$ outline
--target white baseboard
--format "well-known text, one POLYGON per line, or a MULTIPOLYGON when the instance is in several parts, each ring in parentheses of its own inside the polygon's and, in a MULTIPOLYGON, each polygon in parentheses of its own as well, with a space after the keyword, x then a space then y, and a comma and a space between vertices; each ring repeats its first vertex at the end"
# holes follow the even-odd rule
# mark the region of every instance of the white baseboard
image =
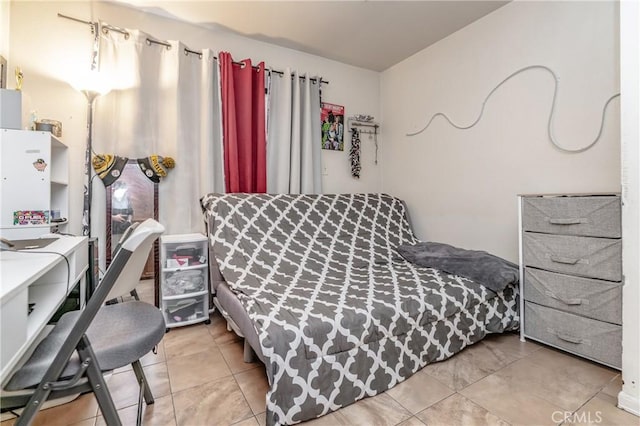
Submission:
POLYGON ((628 412, 640 417, 640 397, 635 397, 622 391, 618 395, 618 407, 628 412))

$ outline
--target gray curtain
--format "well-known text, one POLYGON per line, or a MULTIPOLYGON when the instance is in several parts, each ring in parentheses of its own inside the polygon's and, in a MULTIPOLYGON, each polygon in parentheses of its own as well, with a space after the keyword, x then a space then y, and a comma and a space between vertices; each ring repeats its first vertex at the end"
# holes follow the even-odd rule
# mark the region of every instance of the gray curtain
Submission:
POLYGON ((322 193, 321 160, 320 86, 318 77, 314 83, 306 74, 302 78, 295 72, 291 78, 291 70, 287 68, 283 75, 273 73, 268 81, 269 92, 267 104, 267 193, 322 193))

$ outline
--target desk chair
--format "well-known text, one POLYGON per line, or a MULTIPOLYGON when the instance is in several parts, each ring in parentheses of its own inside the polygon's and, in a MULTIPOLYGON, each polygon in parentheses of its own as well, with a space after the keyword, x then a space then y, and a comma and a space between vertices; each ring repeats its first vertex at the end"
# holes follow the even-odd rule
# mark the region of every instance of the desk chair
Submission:
MULTIPOLYGON (((135 222, 126 229, 117 243, 113 251, 113 256, 115 256, 122 247, 125 240, 130 236, 140 223, 141 222, 135 222)), ((135 288, 130 291, 130 295, 136 300, 140 300, 140 299, 135 288)), ((107 300, 106 304, 118 303, 117 299, 113 300, 107 300)), ((122 294, 121 297, 125 297, 122 294)))
POLYGON ((89 391, 93 391, 107 425, 122 425, 102 373, 131 364, 140 385, 138 408, 138 425, 141 421, 143 397, 148 405, 154 402, 139 359, 154 348, 161 340, 165 332, 164 316, 155 306, 139 301, 133 301, 103 306, 104 301, 129 292, 137 285, 153 243, 164 231, 164 227, 152 219, 148 219, 137 227, 123 244, 107 270, 103 279, 83 311, 75 311, 64 314, 48 336, 38 345, 32 355, 20 369, 15 372, 4 388, 9 391, 29 389, 33 393, 18 395, 2 392, 0 404, 3 410, 25 407, 16 424, 20 426, 31 424, 40 407, 49 398, 58 398, 89 391))

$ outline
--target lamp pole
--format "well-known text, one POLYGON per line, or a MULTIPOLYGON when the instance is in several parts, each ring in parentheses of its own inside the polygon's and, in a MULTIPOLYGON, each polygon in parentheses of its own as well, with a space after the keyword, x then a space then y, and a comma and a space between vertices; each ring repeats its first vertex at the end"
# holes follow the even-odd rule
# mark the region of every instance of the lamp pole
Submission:
POLYGON ((98 92, 89 90, 81 90, 87 99, 88 104, 87 121, 87 139, 85 155, 85 179, 83 221, 83 235, 91 237, 91 215, 92 187, 91 158, 93 150, 92 145, 93 112, 95 99, 99 94, 98 92))

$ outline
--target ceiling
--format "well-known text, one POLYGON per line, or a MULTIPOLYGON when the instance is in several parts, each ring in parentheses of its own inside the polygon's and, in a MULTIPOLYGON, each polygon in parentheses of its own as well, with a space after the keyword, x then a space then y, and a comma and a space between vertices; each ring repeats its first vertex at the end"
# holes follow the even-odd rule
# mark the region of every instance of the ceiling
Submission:
POLYGON ((222 29, 257 40, 317 55, 374 71, 382 71, 416 53, 509 2, 506 1, 338 1, 181 1, 115 0, 140 10, 216 29, 222 29))

